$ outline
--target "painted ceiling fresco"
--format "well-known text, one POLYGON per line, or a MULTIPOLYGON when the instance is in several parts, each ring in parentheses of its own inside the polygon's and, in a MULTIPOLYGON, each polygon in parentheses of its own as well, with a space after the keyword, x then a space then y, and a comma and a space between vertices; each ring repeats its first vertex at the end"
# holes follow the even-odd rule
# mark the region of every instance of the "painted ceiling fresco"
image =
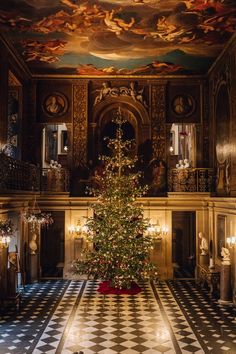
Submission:
POLYGON ((0 29, 18 51, 33 74, 68 74, 93 76, 116 75, 150 75, 201 74, 206 72, 236 29, 236 0, 187 0, 183 1, 173 0, 81 0, 0 0, 0 29))

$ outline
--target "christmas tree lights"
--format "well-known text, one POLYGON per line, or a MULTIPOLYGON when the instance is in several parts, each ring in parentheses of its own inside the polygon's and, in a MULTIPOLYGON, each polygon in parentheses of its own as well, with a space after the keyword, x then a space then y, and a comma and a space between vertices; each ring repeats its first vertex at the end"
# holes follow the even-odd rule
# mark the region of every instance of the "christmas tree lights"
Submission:
POLYGON ((90 190, 91 195, 97 196, 97 201, 92 207, 94 211, 94 217, 88 219, 86 225, 88 229, 88 240, 93 243, 93 249, 85 249, 81 258, 73 262, 73 269, 80 274, 87 274, 110 282, 111 286, 120 289, 129 289, 134 281, 138 281, 157 277, 157 271, 154 265, 150 262, 149 255, 154 241, 146 234, 148 223, 144 218, 142 208, 137 203, 136 199, 146 193, 146 187, 142 187, 137 183, 140 177, 140 173, 133 173, 136 160, 128 155, 133 142, 129 140, 123 141, 123 135, 122 126, 126 121, 122 116, 120 108, 117 113, 117 117, 113 120, 117 125, 116 138, 107 140, 111 152, 111 156, 102 156, 101 159, 104 165, 104 172, 99 176, 99 188, 90 190))

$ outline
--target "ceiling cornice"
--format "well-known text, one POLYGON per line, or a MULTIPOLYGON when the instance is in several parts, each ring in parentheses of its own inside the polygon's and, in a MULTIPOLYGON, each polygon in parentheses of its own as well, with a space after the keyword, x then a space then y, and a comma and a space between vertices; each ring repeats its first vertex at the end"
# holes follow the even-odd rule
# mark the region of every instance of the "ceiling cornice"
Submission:
POLYGON ((30 79, 32 78, 32 74, 27 66, 23 60, 18 54, 15 48, 14 47, 5 36, 1 33, 0 34, 0 39, 3 44, 9 52, 12 57, 26 76, 30 79))
POLYGON ((222 59, 225 54, 229 51, 232 46, 232 49, 235 44, 236 46, 236 32, 230 39, 217 58, 213 63, 208 71, 207 76, 208 77, 209 77, 215 68, 222 59))
POLYGON ((93 79, 104 79, 108 81, 112 79, 132 79, 139 80, 143 79, 148 80, 148 79, 152 80, 154 79, 163 80, 174 79, 178 80, 183 79, 188 79, 203 80, 207 78, 207 76, 205 75, 137 75, 108 75, 110 76, 103 75, 99 76, 91 75, 62 75, 56 74, 42 75, 38 75, 34 74, 36 75, 32 75, 32 78, 39 80, 54 79, 88 79, 86 80, 93 79))

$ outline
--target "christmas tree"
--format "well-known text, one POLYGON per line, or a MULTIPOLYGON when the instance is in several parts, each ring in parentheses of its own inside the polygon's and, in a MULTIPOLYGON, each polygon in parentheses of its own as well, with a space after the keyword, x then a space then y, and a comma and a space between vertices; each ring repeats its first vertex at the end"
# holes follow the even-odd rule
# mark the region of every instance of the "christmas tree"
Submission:
POLYGON ((93 249, 85 249, 82 258, 73 262, 74 271, 80 274, 87 274, 110 282, 111 286, 120 289, 129 289, 134 281, 149 279, 157 276, 157 271, 154 265, 150 263, 149 255, 153 240, 147 234, 148 221, 144 219, 142 207, 137 204, 136 199, 142 196, 146 191, 146 187, 139 186, 138 181, 140 177, 140 173, 133 173, 136 159, 129 156, 129 152, 132 146, 132 141, 122 139, 123 135, 122 126, 126 121, 122 116, 119 109, 116 117, 113 121, 117 124, 116 138, 112 139, 108 138, 108 146, 111 152, 111 156, 101 156, 104 166, 104 170, 102 175, 98 176, 99 182, 99 188, 90 190, 90 193, 97 197, 97 202, 92 207, 94 211, 94 217, 87 220, 86 224, 88 231, 88 238, 93 244, 93 249))

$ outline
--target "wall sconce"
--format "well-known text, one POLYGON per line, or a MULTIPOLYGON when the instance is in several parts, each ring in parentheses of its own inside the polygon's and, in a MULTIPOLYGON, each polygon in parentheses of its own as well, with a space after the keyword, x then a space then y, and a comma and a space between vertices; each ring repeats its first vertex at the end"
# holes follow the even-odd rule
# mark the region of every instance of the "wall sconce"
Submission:
POLYGON ((4 220, 0 220, 0 248, 8 248, 9 245, 11 240, 11 236, 12 236, 15 230, 14 226, 11 220, 10 219, 6 219, 4 220))
POLYGON ((68 228, 69 233, 75 236, 73 237, 76 239, 86 238, 88 234, 88 227, 85 225, 81 225, 81 223, 82 222, 78 221, 76 226, 74 225, 70 225, 68 228))
POLYGON ((168 227, 164 226, 161 227, 159 224, 158 220, 156 224, 150 223, 148 227, 147 228, 147 235, 151 237, 152 239, 157 240, 162 240, 168 233, 168 227))
POLYGON ((236 236, 230 236, 226 238, 226 241, 229 246, 229 247, 233 247, 236 243, 236 236))
POLYGON ((0 236, 0 248, 8 248, 11 240, 11 237, 9 236, 0 236))

